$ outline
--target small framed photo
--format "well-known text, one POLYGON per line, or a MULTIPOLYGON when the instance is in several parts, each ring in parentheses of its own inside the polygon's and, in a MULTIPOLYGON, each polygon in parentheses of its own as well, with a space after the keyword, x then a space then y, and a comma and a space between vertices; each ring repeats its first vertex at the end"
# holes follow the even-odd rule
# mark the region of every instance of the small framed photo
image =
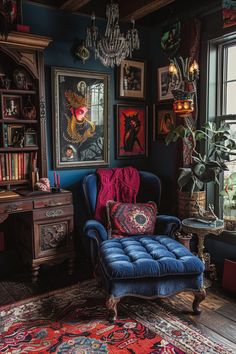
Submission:
POLYGON ((13 95, 2 95, 2 115, 4 119, 19 119, 21 115, 22 100, 21 96, 13 95))
POLYGON ((168 108, 164 108, 158 105, 154 104, 153 107, 153 141, 165 139, 166 135, 170 132, 170 129, 176 125, 176 118, 175 114, 172 109, 168 108))
POLYGON ((120 104, 117 105, 116 123, 116 159, 135 158, 139 158, 148 156, 148 109, 146 105, 130 104, 132 105, 120 104))
POLYGON ((7 143, 8 147, 24 147, 24 126, 22 125, 8 125, 7 128, 7 143))
POLYGON ((158 101, 170 100, 174 98, 173 97, 171 90, 172 90, 169 73, 169 67, 167 66, 163 67, 161 67, 157 69, 157 89, 158 101))
POLYGON ((117 80, 118 84, 118 98, 138 99, 143 100, 145 99, 145 91, 146 87, 145 83, 146 79, 146 62, 143 60, 123 60, 120 65, 118 69, 118 76, 117 80))
POLYGON ((29 130, 25 132, 25 147, 30 147, 37 146, 37 136, 36 132, 32 130, 29 130))

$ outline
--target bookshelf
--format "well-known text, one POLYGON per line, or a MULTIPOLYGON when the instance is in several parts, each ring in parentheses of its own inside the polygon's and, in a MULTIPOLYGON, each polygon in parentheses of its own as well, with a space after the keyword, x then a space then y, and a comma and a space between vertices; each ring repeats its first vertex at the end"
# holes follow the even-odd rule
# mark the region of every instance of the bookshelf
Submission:
POLYGON ((25 185, 31 186, 31 176, 32 172, 38 172, 40 177, 47 177, 46 135, 45 91, 44 70, 44 50, 50 44, 51 38, 24 33, 16 32, 11 32, 6 41, 4 38, 0 39, 0 188, 15 188, 25 185))

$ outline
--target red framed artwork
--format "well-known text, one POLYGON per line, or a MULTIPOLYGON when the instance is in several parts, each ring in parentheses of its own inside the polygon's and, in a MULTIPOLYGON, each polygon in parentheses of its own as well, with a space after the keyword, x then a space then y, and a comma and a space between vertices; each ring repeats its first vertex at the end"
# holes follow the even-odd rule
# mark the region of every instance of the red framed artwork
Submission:
POLYGON ((117 159, 134 158, 139 158, 148 156, 148 140, 147 136, 148 132, 148 109, 146 105, 142 105, 134 104, 130 105, 122 104, 117 104, 116 121, 116 155, 117 159))

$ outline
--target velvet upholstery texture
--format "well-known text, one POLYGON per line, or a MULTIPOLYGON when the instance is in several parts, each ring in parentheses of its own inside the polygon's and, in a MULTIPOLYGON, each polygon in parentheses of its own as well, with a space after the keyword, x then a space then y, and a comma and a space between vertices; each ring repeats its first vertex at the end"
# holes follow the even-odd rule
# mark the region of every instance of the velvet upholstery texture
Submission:
MULTIPOLYGON (((97 179, 95 173, 84 177, 83 188, 85 197, 91 219, 86 222, 84 226, 84 235, 90 238, 91 242, 91 256, 97 277, 99 278, 103 287, 109 295, 108 309, 116 315, 116 304, 122 296, 163 297, 168 296, 183 291, 190 290, 200 295, 199 300, 193 301, 193 308, 195 313, 199 313, 197 304, 204 298, 203 281, 204 266, 201 260, 195 256, 181 244, 174 240, 174 233, 180 229, 181 223, 179 219, 175 217, 166 215, 157 215, 154 235, 132 235, 127 237, 108 239, 108 233, 105 227, 101 223, 94 219, 94 214, 96 205, 97 187, 97 179)), ((151 200, 155 202, 158 210, 160 200, 161 188, 161 184, 159 178, 153 174, 148 172, 140 171, 140 189, 137 198, 137 202, 142 203, 146 203, 151 200)))
POLYGON ((141 236, 118 238, 106 241, 101 246, 99 252, 100 264, 102 265, 104 273, 110 279, 131 279, 172 276, 189 274, 187 275, 200 274, 204 271, 203 264, 198 257, 192 255, 192 253, 178 242, 166 236, 146 236, 141 236))

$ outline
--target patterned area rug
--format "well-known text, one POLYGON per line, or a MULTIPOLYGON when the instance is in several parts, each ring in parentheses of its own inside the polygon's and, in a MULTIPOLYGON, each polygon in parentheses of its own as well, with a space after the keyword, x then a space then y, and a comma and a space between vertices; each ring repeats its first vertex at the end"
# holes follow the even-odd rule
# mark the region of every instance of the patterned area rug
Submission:
POLYGON ((113 325, 106 321, 105 316, 106 312, 104 295, 98 290, 94 281, 90 281, 83 284, 70 287, 9 305, 0 308, 0 353, 57 353, 100 354, 104 353, 155 354, 163 353, 167 354, 198 353, 204 354, 211 353, 228 354, 232 352, 208 339, 175 316, 162 308, 153 301, 145 301, 135 298, 123 299, 119 305, 119 318, 113 325))

